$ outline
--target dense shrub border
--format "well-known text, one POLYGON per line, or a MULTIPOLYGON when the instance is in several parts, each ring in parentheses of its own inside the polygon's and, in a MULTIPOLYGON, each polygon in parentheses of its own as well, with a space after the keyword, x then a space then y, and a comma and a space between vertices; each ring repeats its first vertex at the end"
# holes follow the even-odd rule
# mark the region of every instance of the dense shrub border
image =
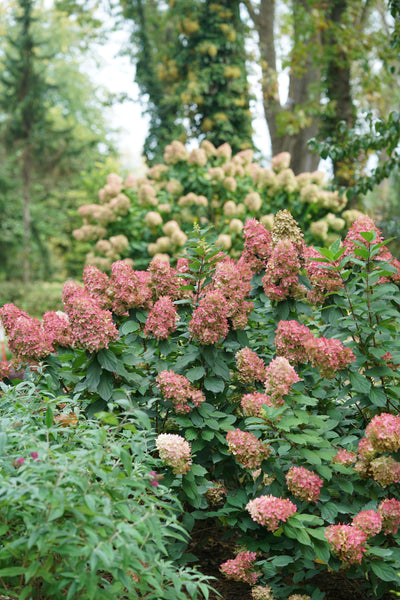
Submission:
MULTIPOLYGON (((156 436, 148 453, 159 456, 165 465, 163 484, 183 502, 182 522, 189 532, 197 520, 212 516, 241 534, 237 556, 220 567, 225 575, 252 585, 252 598, 325 597, 311 580, 326 569, 345 572, 365 590, 366 597, 377 598, 398 585, 400 500, 396 484, 400 479, 400 433, 398 369, 399 361, 399 264, 387 250, 372 220, 365 216, 355 221, 342 245, 337 241, 328 249, 307 248, 301 232, 287 210, 277 213, 272 232, 252 218, 244 226, 244 251, 237 261, 225 255, 199 229, 175 268, 154 258, 147 271, 135 271, 124 262, 113 263, 110 277, 92 266, 85 268, 82 287, 67 281, 63 293, 65 314, 46 313, 41 324, 10 304, 0 309, 11 347, 21 360, 43 360, 43 365, 34 375, 37 388, 56 397, 63 396, 90 416, 104 411, 115 425, 138 408, 156 436)), ((176 561, 185 551, 185 541, 174 550, 176 561)))
POLYGON ((290 153, 284 152, 272 158, 271 168, 264 168, 256 161, 252 150, 245 150, 233 155, 230 145, 226 143, 217 148, 205 140, 199 147, 189 151, 182 143, 175 140, 165 148, 164 162, 149 169, 143 177, 129 176, 125 179, 115 173, 110 173, 104 186, 100 189, 98 202, 82 206, 78 209, 84 224, 72 233, 79 242, 91 242, 93 247, 87 255, 87 263, 97 266, 103 271, 109 271, 112 262, 122 258, 133 262, 136 269, 146 268, 153 255, 175 263, 178 255, 183 252, 194 223, 202 227, 213 226, 218 233, 217 245, 236 259, 242 251, 241 241, 243 226, 248 218, 258 218, 269 230, 273 227, 274 215, 279 209, 289 209, 304 232, 307 242, 329 245, 339 237, 344 237, 348 228, 361 213, 356 210, 345 210, 347 200, 336 191, 330 191, 323 172, 302 173, 296 176, 290 168, 290 153))

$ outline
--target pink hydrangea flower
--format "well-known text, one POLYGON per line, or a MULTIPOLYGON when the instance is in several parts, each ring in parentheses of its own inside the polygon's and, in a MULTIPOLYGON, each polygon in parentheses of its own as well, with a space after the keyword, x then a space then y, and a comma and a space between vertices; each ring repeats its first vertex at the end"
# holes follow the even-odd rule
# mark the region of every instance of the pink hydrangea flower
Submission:
POLYGON ((42 322, 42 327, 46 335, 52 342, 53 347, 59 345, 65 347, 70 347, 73 343, 73 337, 72 332, 67 314, 60 311, 56 312, 48 311, 43 315, 42 322))
POLYGON ((253 384, 257 381, 265 381, 266 371, 264 362, 256 353, 249 348, 245 347, 238 351, 235 357, 236 361, 236 366, 239 372, 238 378, 241 383, 253 384))
POLYGON ((356 462, 357 458, 357 453, 345 450, 346 449, 340 449, 334 457, 332 462, 337 464, 341 464, 345 466, 349 466, 356 462))
MULTIPOLYGON (((377 228, 373 219, 366 215, 362 215, 354 222, 349 230, 343 243, 345 250, 345 255, 350 255, 356 252, 358 247, 355 243, 355 241, 361 242, 365 245, 369 245, 360 233, 375 231, 377 235, 373 243, 376 244, 383 242, 382 232, 377 228)), ((394 258, 388 249, 384 245, 379 248, 378 254, 374 258, 374 260, 388 261, 393 266, 397 269, 397 273, 393 273, 390 277, 383 277, 379 279, 378 284, 383 283, 388 281, 392 281, 396 283, 400 283, 400 264, 398 260, 394 258)))
POLYGON ((156 378, 157 384, 164 398, 164 399, 172 401, 176 413, 187 413, 191 411, 193 407, 188 403, 190 402, 196 407, 206 400, 203 393, 192 385, 187 378, 182 375, 177 374, 171 370, 164 370, 158 374, 156 378))
POLYGON ((286 481, 289 489, 294 496, 302 500, 312 502, 317 502, 320 496, 320 489, 323 485, 323 481, 315 472, 307 470, 303 467, 298 467, 292 466, 286 474, 286 481))
POLYGON ((150 263, 148 268, 149 280, 149 286, 153 294, 153 299, 157 299, 161 296, 170 296, 172 300, 176 300, 182 297, 181 286, 181 279, 176 276, 177 271, 166 262, 156 257, 154 257, 150 263))
POLYGON ((40 455, 36 452, 34 451, 30 453, 30 455, 33 460, 37 460, 39 456, 40 455))
POLYGON ((266 262, 270 255, 272 250, 272 237, 270 232, 259 222, 256 219, 252 218, 246 221, 243 232, 244 244, 244 249, 241 258, 239 262, 243 261, 248 264, 252 271, 256 273, 261 272, 266 265, 266 262))
POLYGON ((261 465, 262 461, 270 456, 270 447, 265 442, 261 442, 254 434, 236 429, 227 432, 226 438, 229 452, 233 454, 238 463, 249 469, 255 470, 261 465))
MULTIPOLYGON (((362 215, 353 223, 349 230, 343 243, 345 250, 345 255, 353 254, 358 247, 355 243, 357 241, 366 245, 367 243, 360 233, 375 231, 377 235, 373 243, 381 243, 383 239, 381 232, 376 226, 374 220, 366 215, 362 215)), ((384 247, 381 247, 379 254, 380 253, 387 251, 384 247)))
POLYGON ((237 263, 232 259, 226 257, 216 264, 216 269, 212 279, 212 288, 221 291, 225 297, 227 308, 227 316, 232 322, 233 329, 242 329, 247 325, 248 315, 254 307, 254 303, 245 299, 249 296, 251 289, 251 282, 253 274, 250 268, 245 262, 237 263))
POLYGON ((371 461, 369 466, 373 479, 377 482, 383 487, 396 483, 400 480, 400 463, 392 458, 391 456, 381 456, 376 458, 371 461))
POLYGON ((297 249, 294 243, 287 239, 280 239, 273 249, 267 264, 265 274, 262 280, 264 291, 267 297, 278 302, 290 297, 297 298, 304 296, 305 288, 299 284, 298 277, 301 266, 297 249))
POLYGON ((400 523, 400 501, 393 498, 389 498, 391 499, 386 499, 381 502, 378 507, 378 511, 381 515, 383 520, 382 525, 382 529, 385 534, 396 534, 398 530, 400 523))
POLYGON ((130 265, 123 261, 116 261, 111 266, 110 293, 112 300, 112 309, 115 314, 119 316, 129 316, 129 309, 138 308, 149 308, 152 303, 152 292, 149 286, 150 277, 148 273, 139 271, 134 271, 130 265))
POLYGON ((272 590, 269 586, 256 586, 252 587, 251 592, 252 600, 275 600, 272 590))
POLYGON ((324 304, 327 294, 335 292, 342 288, 343 288, 343 283, 338 272, 332 269, 326 268, 327 263, 323 262, 323 259, 319 253, 312 247, 307 247, 304 252, 305 262, 305 266, 308 278, 313 288, 307 293, 307 298, 310 303, 315 305, 324 304), (314 260, 319 258, 321 260, 314 260))
POLYGON ((277 357, 271 361, 266 370, 265 388, 271 402, 275 406, 283 405, 285 395, 289 394, 291 386, 300 380, 294 368, 292 367, 287 359, 283 357, 277 357))
POLYGON ((266 394, 255 392, 256 393, 247 394, 243 396, 241 402, 241 406, 245 415, 251 417, 262 417, 262 405, 265 404, 269 406, 273 406, 269 398, 266 394))
POLYGON ((377 453, 369 438, 365 437, 359 441, 358 448, 358 453, 361 459, 364 460, 368 461, 375 457, 377 453))
POLYGON ((276 497, 269 495, 265 495, 249 501, 246 507, 252 519, 256 522, 266 527, 269 531, 274 532, 279 526, 279 521, 287 521, 287 519, 297 511, 297 507, 290 500, 276 497))
POLYGON ((0 316, 1 322, 7 335, 12 331, 16 322, 19 317, 26 317, 27 313, 13 304, 14 303, 5 303, 0 309, 0 316))
POLYGON ((400 447, 400 416, 396 416, 389 413, 383 413, 374 417, 366 428, 366 436, 370 441, 375 450, 379 452, 396 452, 400 447))
POLYGON ((23 465, 25 461, 25 458, 23 457, 19 457, 16 462, 18 466, 23 465))
POLYGON ((91 298, 95 300, 101 309, 111 309, 110 286, 110 279, 107 274, 102 272, 95 266, 89 265, 84 268, 82 279, 85 289, 91 298))
POLYGON ((75 346, 81 347, 86 349, 90 352, 96 352, 103 348, 107 348, 110 342, 116 340, 118 336, 118 330, 113 322, 111 312, 101 309, 82 287, 72 281, 68 281, 64 284, 62 297, 66 312, 69 320, 75 346))
POLYGON ((227 317, 227 303, 221 291, 217 290, 207 292, 200 301, 198 307, 194 310, 192 318, 189 324, 189 331, 193 339, 198 340, 202 345, 215 344, 221 339, 225 338, 229 331, 227 317))
POLYGON ((367 510, 359 512, 353 519, 351 524, 356 527, 357 527, 366 534, 368 538, 372 537, 376 535, 381 531, 382 527, 382 517, 380 513, 373 510, 367 510))
POLYGON ((156 439, 156 447, 159 453, 160 458, 164 463, 172 468, 174 474, 184 474, 189 471, 192 463, 191 454, 191 448, 188 442, 182 437, 176 434, 170 434, 162 433, 156 439))
POLYGON ((355 357, 351 349, 344 347, 340 340, 333 338, 330 339, 322 337, 323 338, 310 338, 305 341, 305 350, 313 366, 318 368, 321 376, 330 379, 334 376, 337 371, 346 367, 351 362, 355 361, 355 357))
POLYGON ((9 349, 18 360, 32 362, 40 361, 51 353, 54 349, 52 344, 53 336, 43 329, 41 323, 38 319, 31 317, 24 311, 11 304, 5 304, 0 309, 0 317, 7 335, 9 349))
POLYGON ((357 527, 350 525, 339 524, 337 525, 331 525, 325 529, 325 536, 333 551, 339 558, 341 560, 350 564, 360 564, 366 547, 364 545, 367 539, 367 534, 357 527))
POLYGON ((220 566, 220 570, 226 577, 235 581, 245 582, 253 586, 262 574, 260 570, 255 570, 256 553, 254 552, 245 551, 239 553, 236 557, 225 562, 220 566))
POLYGON ((162 296, 156 301, 149 314, 145 326, 144 332, 146 336, 153 336, 159 339, 167 339, 171 333, 175 331, 177 323, 178 314, 171 298, 167 296, 162 296))
POLYGON ((276 351, 278 355, 283 356, 288 359, 291 364, 295 365, 299 363, 304 363, 308 362, 309 358, 304 346, 305 342, 309 339, 313 339, 313 336, 309 328, 300 324, 294 320, 289 321, 280 321, 276 330, 275 343, 276 351))

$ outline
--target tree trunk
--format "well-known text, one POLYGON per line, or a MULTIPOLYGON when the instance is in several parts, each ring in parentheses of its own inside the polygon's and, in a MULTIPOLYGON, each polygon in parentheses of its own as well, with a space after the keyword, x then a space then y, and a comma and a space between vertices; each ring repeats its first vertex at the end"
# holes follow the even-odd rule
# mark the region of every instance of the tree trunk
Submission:
POLYGON ((23 194, 23 252, 22 256, 23 276, 24 283, 29 283, 31 279, 30 257, 31 245, 31 219, 30 208, 31 200, 30 191, 31 169, 31 165, 29 149, 26 146, 23 153, 22 164, 23 194))
MULTIPOLYGON (((329 48, 328 59, 326 67, 326 92, 329 102, 320 133, 325 138, 332 138, 338 145, 343 137, 338 128, 339 123, 344 121, 347 128, 352 128, 355 120, 355 111, 352 98, 350 78, 351 74, 351 64, 344 44, 340 43, 341 25, 344 14, 348 7, 348 0, 335 0, 329 4, 327 17, 329 25, 323 37, 323 44, 329 48)), ((354 171, 354 157, 341 161, 333 161, 333 168, 335 181, 338 185, 347 187, 352 182, 354 171)))
MULTIPOLYGON (((275 0, 261 0, 257 14, 249 2, 245 3, 254 22, 258 33, 262 68, 262 86, 264 111, 270 135, 273 156, 283 151, 289 151, 292 157, 291 167, 296 174, 306 171, 312 171, 316 169, 320 159, 307 148, 307 141, 317 134, 319 126, 318 118, 310 112, 310 86, 315 83, 319 84, 321 79, 320 69, 313 58, 318 51, 318 47, 321 43, 318 32, 311 32, 306 44, 313 47, 313 52, 309 51, 305 60, 300 64, 294 64, 291 69, 288 99, 286 105, 282 106, 279 97, 274 30, 275 16, 275 0)), ((299 35, 299 27, 302 23, 302 13, 311 10, 307 0, 294 0, 293 5, 294 27, 294 52, 299 35)))

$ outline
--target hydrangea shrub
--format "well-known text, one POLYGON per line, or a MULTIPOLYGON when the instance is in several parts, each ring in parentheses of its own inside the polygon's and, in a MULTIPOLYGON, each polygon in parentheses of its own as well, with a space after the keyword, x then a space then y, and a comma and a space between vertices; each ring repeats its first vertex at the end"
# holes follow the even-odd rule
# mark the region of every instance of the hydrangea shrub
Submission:
MULTIPOLYGON (((164 162, 153 166, 141 177, 128 176, 124 179, 113 172, 108 176, 106 184, 99 191, 98 202, 79 207, 79 212, 84 224, 72 233, 78 241, 94 243, 86 262, 94 265, 107 272, 113 262, 121 258, 138 268, 145 267, 154 255, 166 260, 175 260, 184 249, 195 221, 202 226, 212 225, 218 233, 218 245, 236 259, 242 251, 241 234, 247 219, 257 217, 270 231, 274 222, 274 215, 279 209, 288 208, 301 226, 308 242, 329 245, 340 236, 344 236, 348 228, 361 213, 354 210, 346 210, 346 199, 329 189, 323 172, 303 173, 296 176, 290 168, 290 154, 283 153, 272 158, 270 169, 261 166, 250 149, 232 155, 232 148, 226 143, 216 149, 209 141, 203 141, 198 149, 189 150, 180 142, 175 140, 165 148, 164 162)), ((290 257, 291 245, 284 249, 277 249, 274 261, 282 261, 281 268, 285 268, 286 255, 290 257)), ((271 266, 277 277, 277 265, 271 266)))
MULTIPOLYGON (((399 299, 400 265, 384 247, 381 235, 371 219, 364 217, 354 222, 342 245, 338 239, 330 248, 311 248, 288 210, 277 212, 271 232, 253 217, 243 227, 243 252, 235 260, 197 228, 186 252, 175 267, 154 257, 146 271, 135 270, 121 260, 113 264, 110 277, 93 266, 86 267, 80 289, 65 283, 67 331, 61 326, 40 352, 33 346, 31 360, 42 361, 31 374, 38 388, 54 395, 65 395, 89 416, 100 412, 116 423, 129 421, 129 410, 139 410, 141 417, 154 431, 154 442, 147 451, 164 461, 163 484, 185 504, 182 520, 189 532, 198 520, 214 518, 237 535, 238 551, 221 568, 223 573, 253 586, 252 597, 286 600, 289 596, 322 600, 324 593, 318 589, 318 575, 335 571, 355 578, 367 597, 378 598, 398 585, 400 554, 399 439, 399 299), (99 326, 81 333, 86 314, 99 326), (279 259, 281 250, 287 258, 287 264, 279 259)), ((0 315, 17 358, 27 361, 23 338, 31 339, 28 315, 7 304, 0 311, 0 315)), ((31 325, 46 332, 46 321, 31 325)))

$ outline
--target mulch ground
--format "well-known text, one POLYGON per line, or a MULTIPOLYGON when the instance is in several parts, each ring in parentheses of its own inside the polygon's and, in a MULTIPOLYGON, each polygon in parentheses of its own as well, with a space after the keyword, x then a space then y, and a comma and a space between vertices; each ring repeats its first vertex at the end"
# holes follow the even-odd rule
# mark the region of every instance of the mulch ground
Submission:
MULTIPOLYGON (((203 521, 197 526, 196 530, 191 533, 192 539, 189 549, 198 559, 197 565, 199 570, 204 574, 215 578, 211 584, 219 594, 211 593, 208 600, 252 600, 250 586, 246 584, 235 582, 224 577, 219 570, 220 565, 227 560, 235 557, 235 538, 224 539, 224 533, 218 525, 211 521, 203 521)), ((325 593, 325 600, 369 600, 373 598, 360 589, 362 582, 348 579, 344 573, 329 573, 325 571, 314 578, 315 586, 325 593)), ((388 593, 383 596, 380 600, 399 600, 398 596, 388 593)))

